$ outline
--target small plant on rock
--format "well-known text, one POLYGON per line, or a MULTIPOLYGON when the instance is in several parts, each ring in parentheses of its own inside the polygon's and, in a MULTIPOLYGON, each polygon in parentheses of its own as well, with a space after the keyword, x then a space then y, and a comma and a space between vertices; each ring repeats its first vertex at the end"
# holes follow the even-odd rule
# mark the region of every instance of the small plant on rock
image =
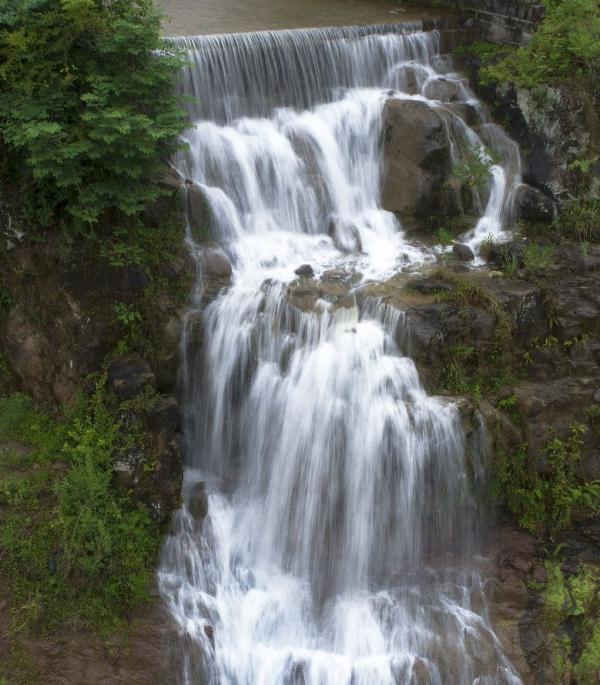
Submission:
POLYGON ((468 151, 462 161, 454 165, 450 176, 458 181, 464 186, 472 190, 481 190, 485 188, 491 179, 492 175, 491 169, 494 164, 493 155, 481 145, 477 144, 468 151))

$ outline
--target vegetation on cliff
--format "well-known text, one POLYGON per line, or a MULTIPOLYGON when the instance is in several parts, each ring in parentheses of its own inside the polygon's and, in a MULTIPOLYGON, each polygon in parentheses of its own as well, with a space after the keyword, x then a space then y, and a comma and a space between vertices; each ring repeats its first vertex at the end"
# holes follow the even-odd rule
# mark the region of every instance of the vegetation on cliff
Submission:
POLYGON ((152 520, 145 506, 112 487, 112 462, 115 450, 133 435, 122 432, 118 416, 106 406, 103 384, 100 380, 92 397, 58 420, 34 406, 25 395, 17 394, 0 399, 0 439, 3 445, 0 478, 0 506, 2 513, 0 528, 0 572, 10 583, 14 613, 12 617, 13 630, 31 629, 46 632, 66 623, 103 630, 113 630, 116 623, 141 601, 148 598, 160 535, 160 527, 152 520))
POLYGON ((551 85, 574 78, 586 79, 600 68, 600 9, 597 0, 545 0, 546 13, 544 19, 533 35, 533 39, 529 45, 517 48, 496 47, 487 49, 483 46, 482 55, 493 58, 500 54, 502 58, 498 61, 494 60, 482 69, 481 75, 484 82, 499 81, 511 83, 521 87, 530 88, 541 85, 551 85))
POLYGON ((152 597, 154 571, 165 522, 179 502, 178 406, 172 394, 177 368, 178 317, 189 292, 191 278, 183 244, 184 230, 176 179, 165 179, 165 161, 175 148, 186 119, 175 91, 182 57, 160 39, 160 18, 150 0, 0 0, 0 216, 4 244, 0 256, 0 579, 0 651, 6 650, 0 672, 11 683, 36 682, 33 666, 20 666, 24 639, 90 630, 103 636, 120 632, 152 597), (114 358, 127 359, 153 379, 134 399, 122 398, 106 379, 114 358))
POLYGON ((67 224, 83 229, 112 211, 111 219, 139 214, 146 204, 164 193, 158 182, 163 160, 176 148, 178 135, 184 124, 184 115, 174 93, 182 57, 159 38, 160 19, 151 0, 116 0, 109 3, 99 0, 1 0, 0 5, 0 148, 3 160, 0 174, 4 184, 19 196, 30 219, 46 227, 67 224))

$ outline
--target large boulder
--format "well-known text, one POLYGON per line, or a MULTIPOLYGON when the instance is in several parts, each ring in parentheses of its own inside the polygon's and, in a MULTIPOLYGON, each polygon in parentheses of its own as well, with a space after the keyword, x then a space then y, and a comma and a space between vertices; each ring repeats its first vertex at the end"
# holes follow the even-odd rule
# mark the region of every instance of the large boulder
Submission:
POLYGON ((455 243, 452 248, 454 256, 460 261, 470 261, 474 259, 474 254, 472 249, 468 245, 457 243, 455 243))
POLYGON ((444 121, 434 108, 421 101, 406 101, 391 99, 386 103, 384 114, 384 141, 383 145, 384 167, 382 195, 382 208, 396 212, 402 217, 430 217, 441 211, 443 200, 443 186, 450 173, 452 164, 449 139, 444 121))
POLYGON ((551 222, 555 215, 555 207, 553 201, 543 192, 533 187, 526 184, 521 184, 517 189, 515 193, 515 209, 517 218, 525 219, 530 221, 551 222))

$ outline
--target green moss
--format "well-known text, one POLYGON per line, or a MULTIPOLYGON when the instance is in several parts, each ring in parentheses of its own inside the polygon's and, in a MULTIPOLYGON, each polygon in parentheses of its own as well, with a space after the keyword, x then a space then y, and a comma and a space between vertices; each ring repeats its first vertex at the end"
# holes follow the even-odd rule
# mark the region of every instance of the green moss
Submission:
POLYGON ((600 674, 600 570, 597 566, 584 565, 573 575, 566 577, 557 561, 552 559, 546 562, 547 581, 541 589, 544 621, 550 632, 550 641, 556 673, 561 682, 572 682, 582 685, 594 685, 599 682, 600 674), (570 624, 571 639, 567 634, 566 624, 570 624))
POLYGON ((582 651, 579 659, 574 668, 574 674, 578 682, 582 685, 596 685, 600 680, 600 619, 594 620, 594 627, 590 638, 585 645, 582 651))

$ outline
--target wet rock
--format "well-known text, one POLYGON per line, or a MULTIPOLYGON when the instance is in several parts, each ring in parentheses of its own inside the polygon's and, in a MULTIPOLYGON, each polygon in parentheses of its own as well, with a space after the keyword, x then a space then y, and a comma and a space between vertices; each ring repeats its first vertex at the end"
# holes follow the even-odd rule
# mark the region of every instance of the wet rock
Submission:
POLYGON ((130 400, 137 396, 148 386, 154 385, 155 381, 155 376, 148 363, 138 355, 132 353, 120 357, 112 361, 109 366, 107 374, 108 380, 108 386, 117 396, 121 400, 130 400))
POLYGON ((455 102, 462 99, 460 86, 457 81, 441 77, 434 79, 430 80, 426 89, 426 97, 448 103, 455 102))
MULTIPOLYGON (((399 91, 411 95, 419 94, 419 88, 417 75, 417 71, 422 71, 422 67, 419 65, 404 65, 395 70, 394 75, 394 84, 399 91)), ((389 95, 393 96, 394 92, 390 90, 389 95)))
POLYGON ((313 267, 308 264, 304 264, 297 268, 294 272, 297 275, 302 278, 312 278, 314 274, 313 267))
POLYGON ((450 110, 461 118, 469 126, 473 126, 479 123, 480 118, 477 109, 471 104, 464 102, 454 102, 447 105, 450 110))
POLYGON ((470 261, 474 259, 474 254, 471 248, 468 245, 456 243, 452 245, 452 250, 455 257, 461 261, 470 261))
POLYGON ((229 279, 232 274, 232 267, 230 261, 222 252, 215 248, 206 248, 202 251, 201 258, 203 274, 210 278, 221 279, 229 279))
POLYGON ((440 211, 443 185, 450 173, 451 165, 450 145, 445 124, 441 116, 432 108, 423 102, 415 101, 405 101, 390 99, 386 104, 384 112, 384 143, 383 148, 384 166, 382 196, 382 207, 408 217, 430 217, 440 211))
POLYGON ((228 258, 218 248, 212 247, 208 247, 203 249, 200 255, 200 262, 203 275, 204 294, 208 300, 212 299, 217 296, 220 291, 230 285, 232 274, 232 266, 228 258))
POLYGON ((345 270, 339 269, 331 269, 324 272, 321 276, 320 282, 327 284, 345 284, 349 281, 349 277, 345 270))
POLYGON ((209 205, 201 188, 196 184, 186 181, 185 185, 187 193, 187 211, 191 232, 193 237, 196 242, 201 243, 205 241, 209 233, 209 229, 211 222, 211 214, 209 205))
POLYGON ((180 172, 174 167, 168 166, 162 176, 160 180, 160 185, 167 189, 172 190, 180 190, 185 181, 180 172))
POLYGON ((322 296, 322 290, 316 286, 308 286, 306 287, 293 287, 288 290, 288 302, 292 305, 303 311, 312 311, 316 303, 322 296))
POLYGON ((332 238, 334 244, 337 249, 345 253, 358 253, 362 252, 362 243, 358 229, 350 222, 332 215, 329 221, 327 234, 332 238))
POLYGON ((192 485, 188 494, 188 508, 192 516, 197 523, 202 524, 208 513, 209 505, 208 494, 206 490, 206 486, 204 482, 197 482, 192 485))
POLYGON ((517 218, 533 221, 544 222, 550 222, 554 219, 555 213, 555 207, 553 201, 545 194, 541 191, 526 184, 521 184, 516 190, 514 199, 517 218))
POLYGON ((412 666, 412 673, 411 682, 414 682, 418 685, 428 685, 433 681, 431 665, 424 659, 420 657, 416 657, 412 666))

